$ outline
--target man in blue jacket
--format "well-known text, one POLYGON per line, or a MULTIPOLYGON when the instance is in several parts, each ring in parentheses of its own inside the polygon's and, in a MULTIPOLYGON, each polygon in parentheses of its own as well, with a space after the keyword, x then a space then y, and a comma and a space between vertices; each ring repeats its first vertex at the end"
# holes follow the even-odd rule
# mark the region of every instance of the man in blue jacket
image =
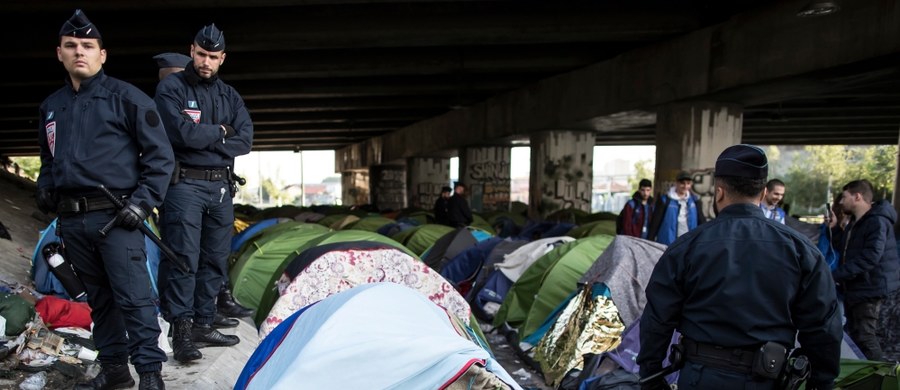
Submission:
POLYGON ((183 72, 170 74, 157 85, 155 100, 175 155, 176 167, 161 213, 161 230, 164 240, 191 270, 186 273, 164 261, 159 266, 168 270, 166 279, 158 282, 168 284, 164 289, 165 318, 173 324, 173 347, 175 361, 186 362, 202 358, 198 345, 228 346, 239 343, 238 337, 221 333, 212 327, 216 312, 216 298, 227 275, 227 263, 234 221, 232 198, 235 190, 231 177, 235 156, 250 153, 253 136, 253 124, 243 100, 236 90, 219 78, 218 71, 226 59, 224 34, 213 24, 199 30, 190 46, 191 60, 183 72))
POLYGON ((705 221, 699 197, 691 193, 691 189, 693 181, 690 173, 683 171, 676 176, 676 184, 671 187, 668 192, 659 196, 654 206, 648 234, 648 239, 667 245, 671 244, 680 236, 694 229, 705 221))
MULTIPOLYGON (((893 227, 898 216, 891 204, 885 201, 872 202, 873 196, 873 186, 866 180, 857 180, 849 183, 843 187, 840 204, 844 212, 851 215, 851 222, 842 230, 836 228, 834 242, 841 254, 840 264, 833 272, 833 277, 844 294, 844 304, 848 333, 869 360, 882 360, 883 354, 876 332, 878 327, 880 306, 885 298, 900 287, 900 261, 898 257, 896 241, 893 227)), ((832 222, 830 226, 834 227, 836 223, 832 222)))

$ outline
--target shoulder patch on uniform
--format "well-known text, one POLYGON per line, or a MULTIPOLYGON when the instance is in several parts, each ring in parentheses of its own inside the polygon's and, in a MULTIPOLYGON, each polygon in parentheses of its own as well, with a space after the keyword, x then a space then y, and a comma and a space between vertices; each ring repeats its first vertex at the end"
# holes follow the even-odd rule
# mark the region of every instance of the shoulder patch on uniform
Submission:
POLYGON ((154 110, 148 110, 145 114, 145 119, 146 123, 152 127, 156 127, 160 124, 160 120, 158 115, 156 111, 154 110))
POLYGON ((54 111, 50 110, 52 111, 49 111, 45 120, 48 121, 53 119, 54 115, 54 111))

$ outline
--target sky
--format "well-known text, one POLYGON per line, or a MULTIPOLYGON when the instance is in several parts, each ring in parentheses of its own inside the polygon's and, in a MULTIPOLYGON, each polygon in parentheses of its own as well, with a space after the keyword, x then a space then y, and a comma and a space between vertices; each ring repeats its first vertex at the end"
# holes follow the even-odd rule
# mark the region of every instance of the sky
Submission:
MULTIPOLYGON (((247 185, 253 187, 257 186, 256 178, 261 176, 273 178, 276 182, 280 181, 283 185, 303 182, 308 183, 321 183, 325 178, 339 176, 335 171, 335 151, 304 151, 297 153, 289 151, 267 151, 265 152, 252 152, 247 155, 237 157, 235 163, 235 172, 247 179, 247 185)), ((626 160, 629 167, 639 160, 655 158, 655 146, 594 146, 594 171, 599 172, 607 164, 615 160, 626 160)), ((511 178, 528 176, 530 169, 530 147, 513 147, 511 151, 511 178)), ((457 180, 458 158, 452 158, 451 163, 451 180, 457 180)))

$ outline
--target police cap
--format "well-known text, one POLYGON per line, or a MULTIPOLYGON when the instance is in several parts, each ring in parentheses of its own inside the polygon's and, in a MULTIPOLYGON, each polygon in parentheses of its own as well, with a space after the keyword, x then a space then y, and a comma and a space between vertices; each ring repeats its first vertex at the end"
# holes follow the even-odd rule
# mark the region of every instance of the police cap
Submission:
POLYGON ((715 169, 715 176, 729 176, 742 177, 754 179, 763 179, 767 177, 768 173, 768 165, 767 158, 763 150, 756 146, 744 144, 729 146, 720 154, 716 162, 715 169))
POLYGON ((208 51, 214 52, 223 51, 225 50, 225 44, 224 33, 213 24, 203 27, 196 35, 194 39, 195 43, 202 48, 208 51))
POLYGON ((85 38, 102 39, 98 29, 90 21, 80 9, 76 9, 74 13, 62 26, 59 33, 59 37, 66 36, 71 36, 77 38, 85 38))
POLYGON ((159 68, 168 68, 170 67, 185 68, 192 59, 188 56, 183 54, 177 53, 162 53, 153 57, 156 61, 159 68))

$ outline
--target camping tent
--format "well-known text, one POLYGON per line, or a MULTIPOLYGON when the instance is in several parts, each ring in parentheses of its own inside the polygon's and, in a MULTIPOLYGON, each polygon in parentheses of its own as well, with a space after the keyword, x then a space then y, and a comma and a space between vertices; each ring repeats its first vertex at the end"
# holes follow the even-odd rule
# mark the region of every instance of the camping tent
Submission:
MULTIPOLYGON (((440 272, 446 263, 452 258, 464 251, 475 246, 480 240, 475 235, 475 229, 467 228, 458 228, 437 239, 421 256, 422 260, 430 267, 440 272)), ((480 237, 486 237, 482 233, 480 237)))
POLYGON ((577 287, 577 282, 612 241, 614 237, 606 235, 597 235, 583 238, 561 245, 544 255, 524 271, 508 292, 494 320, 495 327, 505 323, 514 328, 518 328, 519 334, 525 337, 536 331, 545 320, 577 287))
POLYGON ((295 313, 274 330, 271 335, 262 341, 246 364, 234 388, 239 389, 443 389, 452 388, 505 389, 521 389, 489 352, 474 342, 471 333, 452 316, 414 290, 394 283, 374 283, 356 287, 328 297, 295 313))
POLYGON ((441 237, 455 230, 454 228, 448 226, 436 224, 425 224, 401 232, 391 238, 400 243, 417 255, 420 256, 441 237))
POLYGON ((379 282, 393 282, 413 288, 454 315, 468 322, 471 313, 468 303, 447 281, 412 255, 398 248, 396 244, 392 245, 381 242, 360 240, 356 241, 337 241, 309 247, 296 256, 287 267, 277 282, 279 297, 260 326, 260 336, 264 337, 282 321, 304 306, 334 294, 363 284, 379 282))
POLYGON ((376 233, 351 229, 338 231, 317 235, 304 240, 287 252, 279 252, 280 258, 277 262, 278 266, 267 270, 264 281, 259 292, 259 296, 255 320, 258 325, 265 320, 279 296, 278 292, 273 288, 281 277, 287 266, 299 255, 309 248, 327 244, 360 241, 368 241, 386 244, 394 248, 401 250, 418 261, 414 254, 397 242, 376 233))
POLYGON ((559 384, 564 376, 573 368, 581 369, 583 356, 587 354, 599 354, 607 351, 618 344, 622 332, 626 326, 631 326, 639 317, 646 302, 645 289, 653 269, 667 246, 655 242, 619 234, 608 246, 578 282, 582 288, 576 290, 571 300, 562 303, 538 330, 522 340, 536 346, 534 360, 538 361, 548 383, 559 384))
POLYGON ((591 235, 601 234, 614 235, 616 234, 615 220, 600 220, 591 222, 573 228, 566 234, 574 238, 582 238, 591 235))
POLYGON ((382 227, 389 224, 395 223, 394 219, 390 219, 382 216, 367 216, 347 225, 341 229, 351 229, 367 231, 376 232, 382 227))
POLYGON ((264 291, 272 286, 271 282, 273 274, 280 273, 289 254, 305 243, 314 238, 327 233, 328 229, 320 225, 289 221, 269 227, 253 240, 249 241, 244 251, 239 253, 237 259, 230 269, 229 278, 233 288, 233 295, 242 305, 258 310, 264 291))
POLYGON ((250 225, 237 234, 232 237, 231 246, 231 252, 238 252, 244 243, 252 237, 258 234, 263 230, 278 223, 281 220, 278 218, 269 218, 254 223, 250 225))

